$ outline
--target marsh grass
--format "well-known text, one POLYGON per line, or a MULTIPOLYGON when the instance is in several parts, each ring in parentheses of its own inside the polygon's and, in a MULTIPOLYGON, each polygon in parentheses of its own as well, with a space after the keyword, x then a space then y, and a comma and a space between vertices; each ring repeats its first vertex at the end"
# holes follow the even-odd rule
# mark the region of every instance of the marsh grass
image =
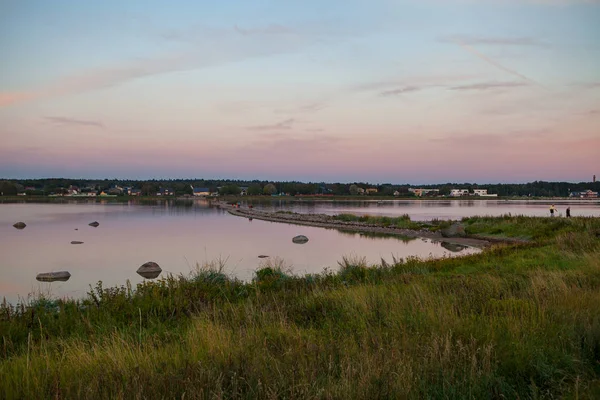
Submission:
POLYGON ((485 251, 464 257, 439 259, 395 258, 374 267, 358 256, 342 257, 339 270, 300 277, 292 275, 284 260, 264 261, 248 283, 226 275, 222 261, 207 263, 189 276, 169 276, 132 287, 104 288, 100 283, 82 300, 56 300, 41 298, 19 305, 0 304, 0 398, 452 398, 600 398, 600 269, 599 220, 535 221, 504 218, 463 220, 466 227, 485 234, 499 227, 502 235, 521 235, 538 238, 525 245, 497 245, 485 251), (527 224, 523 227, 510 227, 509 222, 527 224))
POLYGON ((359 216, 351 214, 341 214, 333 216, 334 220, 349 222, 359 222, 367 224, 388 227, 393 227, 407 229, 420 229, 421 225, 412 221, 411 220, 409 215, 405 214, 398 217, 379 216, 363 215, 359 216))

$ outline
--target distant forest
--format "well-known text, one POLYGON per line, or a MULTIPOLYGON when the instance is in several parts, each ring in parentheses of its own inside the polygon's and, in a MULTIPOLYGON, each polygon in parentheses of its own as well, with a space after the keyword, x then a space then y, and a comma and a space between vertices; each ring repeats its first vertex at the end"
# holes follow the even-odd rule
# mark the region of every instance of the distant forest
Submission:
POLYGON ((397 191, 403 196, 411 196, 410 188, 430 188, 439 189, 439 195, 448 195, 452 189, 487 189, 488 193, 503 196, 560 197, 568 197, 569 193, 587 190, 600 191, 600 182, 552 182, 538 181, 521 184, 485 184, 463 183, 449 183, 429 185, 389 184, 373 184, 362 182, 347 183, 303 182, 293 181, 223 180, 188 179, 158 180, 134 180, 106 179, 102 180, 54 178, 50 179, 24 179, 0 181, 0 194, 6 196, 10 196, 25 192, 29 195, 40 195, 59 194, 64 192, 71 187, 82 189, 101 191, 106 191, 117 186, 140 189, 143 195, 152 195, 162 188, 167 188, 174 191, 175 195, 192 194, 192 187, 199 187, 206 188, 211 192, 219 191, 223 194, 237 194, 242 187, 246 188, 248 195, 258 195, 266 193, 265 186, 270 189, 274 187, 271 193, 284 193, 290 195, 310 195, 321 194, 345 196, 355 194, 357 188, 367 189, 376 188, 378 192, 369 194, 369 196, 391 196, 397 191))

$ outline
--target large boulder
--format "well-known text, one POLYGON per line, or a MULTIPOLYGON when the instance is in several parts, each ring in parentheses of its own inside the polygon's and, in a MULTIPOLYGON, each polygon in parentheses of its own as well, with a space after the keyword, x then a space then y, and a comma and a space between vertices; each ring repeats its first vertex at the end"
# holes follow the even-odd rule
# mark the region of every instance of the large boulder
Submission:
POLYGON ((90 223, 87 225, 94 227, 98 227, 99 225, 100 224, 96 221, 90 223))
POLYGON ((27 225, 23 222, 18 222, 13 225, 16 229, 24 229, 26 226, 27 225))
POLYGON ((158 264, 154 262, 146 262, 146 263, 139 267, 137 271, 136 272, 141 276, 148 279, 154 279, 158 277, 162 271, 162 270, 158 264))
POLYGON ((309 241, 308 237, 307 237, 303 235, 297 235, 299 236, 295 236, 292 240, 293 243, 299 244, 303 244, 308 242, 309 241))
POLYGON ((57 272, 40 273, 36 276, 36 280, 44 282, 63 281, 63 282, 68 280, 71 276, 71 274, 67 271, 59 271, 57 272))
POLYGON ((465 237, 467 236, 465 231, 464 226, 458 223, 453 223, 450 227, 442 229, 440 234, 444 237, 448 238, 465 237))

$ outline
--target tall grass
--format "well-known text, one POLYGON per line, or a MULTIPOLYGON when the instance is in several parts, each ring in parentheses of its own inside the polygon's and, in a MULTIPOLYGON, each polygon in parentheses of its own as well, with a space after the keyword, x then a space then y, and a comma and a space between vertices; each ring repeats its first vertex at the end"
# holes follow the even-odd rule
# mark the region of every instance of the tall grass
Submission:
MULTIPOLYGON (((432 259, 396 259, 371 267, 359 256, 343 257, 338 271, 300 277, 290 274, 283 260, 265 261, 249 283, 225 275, 222 261, 204 265, 189 277, 170 277, 135 287, 105 288, 98 284, 83 301, 40 299, 28 305, 0 305, 0 398, 440 398, 600 398, 600 241, 597 236, 599 219, 561 222, 552 232, 545 232, 548 222, 525 221, 531 226, 509 232, 521 234, 538 226, 543 230, 532 243, 524 245, 497 245, 481 253, 460 258, 432 259)), ((464 221, 486 233, 494 226, 491 219, 464 221)), ((508 226, 503 217, 496 220, 504 233, 508 226)))

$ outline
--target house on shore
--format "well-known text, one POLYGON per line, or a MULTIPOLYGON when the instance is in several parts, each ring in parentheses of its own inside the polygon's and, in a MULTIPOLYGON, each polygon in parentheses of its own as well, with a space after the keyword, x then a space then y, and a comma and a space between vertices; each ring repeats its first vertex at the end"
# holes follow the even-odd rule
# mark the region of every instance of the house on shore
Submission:
POLYGON ((376 194, 378 192, 377 188, 367 188, 366 191, 365 191, 367 195, 372 194, 376 194))
POLYGON ((210 192, 209 188, 203 187, 192 187, 193 192, 193 196, 204 196, 202 197, 210 196, 210 192))
POLYGON ((473 194, 474 196, 487 197, 496 197, 499 195, 495 194, 488 194, 487 189, 474 189, 474 193, 473 194))
POLYGON ((469 190, 467 189, 451 189, 450 194, 451 197, 458 197, 465 196, 469 196, 469 190))
POLYGON ((409 188, 408 191, 413 194, 417 197, 421 197, 425 195, 438 195, 439 193, 439 189, 434 189, 414 188, 409 188))
POLYGON ((158 192, 155 194, 158 196, 172 196, 174 195, 174 191, 172 189, 166 188, 160 188, 158 192))
POLYGON ((569 195, 569 197, 581 198, 598 198, 598 192, 595 192, 591 190, 584 190, 586 191, 576 192, 571 192, 569 195))

